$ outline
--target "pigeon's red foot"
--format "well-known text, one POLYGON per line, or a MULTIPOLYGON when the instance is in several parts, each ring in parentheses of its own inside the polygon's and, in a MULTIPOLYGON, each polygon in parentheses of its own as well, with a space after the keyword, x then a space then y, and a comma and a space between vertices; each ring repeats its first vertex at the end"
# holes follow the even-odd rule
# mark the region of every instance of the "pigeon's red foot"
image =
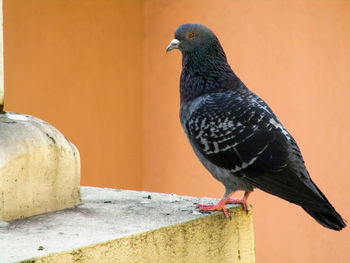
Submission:
POLYGON ((226 203, 229 204, 242 204, 243 207, 246 213, 248 214, 248 209, 247 200, 250 194, 250 192, 245 192, 244 196, 240 198, 231 198, 227 199, 226 203))
POLYGON ((222 210, 227 218, 231 217, 230 216, 225 206, 225 204, 242 204, 244 209, 248 215, 248 209, 247 200, 251 192, 246 191, 244 194, 244 196, 240 198, 230 198, 230 196, 234 193, 229 194, 226 198, 222 199, 215 205, 207 205, 197 204, 197 206, 200 210, 201 211, 218 211, 222 210))
POLYGON ((227 218, 231 217, 230 216, 225 206, 226 202, 226 199, 222 199, 215 205, 209 205, 197 204, 197 208, 198 207, 200 211, 218 211, 222 210, 227 218))

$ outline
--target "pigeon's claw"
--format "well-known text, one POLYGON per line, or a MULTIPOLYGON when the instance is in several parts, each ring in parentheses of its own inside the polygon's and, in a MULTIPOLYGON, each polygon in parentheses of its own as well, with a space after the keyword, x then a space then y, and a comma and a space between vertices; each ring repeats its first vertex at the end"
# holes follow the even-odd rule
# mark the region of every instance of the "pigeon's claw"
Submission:
POLYGON ((245 192, 244 196, 240 198, 231 198, 227 199, 226 203, 229 204, 242 204, 243 207, 247 215, 249 210, 248 209, 247 200, 251 192, 245 192))
POLYGON ((230 217, 229 213, 226 208, 225 205, 227 200, 226 199, 222 199, 215 205, 207 205, 199 204, 195 205, 199 208, 200 211, 221 211, 221 209, 224 213, 226 218, 228 218, 230 217))
POLYGON ((243 197, 241 198, 231 198, 227 200, 227 204, 242 204, 243 208, 248 215, 248 207, 247 202, 243 197))

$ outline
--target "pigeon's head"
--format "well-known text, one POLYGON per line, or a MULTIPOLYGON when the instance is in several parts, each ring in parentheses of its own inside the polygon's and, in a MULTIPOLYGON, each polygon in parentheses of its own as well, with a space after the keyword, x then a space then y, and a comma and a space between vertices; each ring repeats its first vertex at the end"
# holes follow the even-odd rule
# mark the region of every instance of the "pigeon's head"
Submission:
POLYGON ((214 43, 219 43, 216 37, 212 31, 204 25, 198 24, 189 23, 179 26, 175 32, 175 38, 171 42, 165 51, 170 51, 174 49, 179 49, 183 54, 186 53, 191 52, 194 50, 204 50, 214 43))

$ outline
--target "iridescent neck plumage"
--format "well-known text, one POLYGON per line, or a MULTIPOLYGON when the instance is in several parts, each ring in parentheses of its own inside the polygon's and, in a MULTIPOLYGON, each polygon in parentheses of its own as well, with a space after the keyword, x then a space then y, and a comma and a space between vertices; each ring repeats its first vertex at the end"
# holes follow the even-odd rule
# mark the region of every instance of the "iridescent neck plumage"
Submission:
POLYGON ((206 50, 200 49, 189 52, 184 52, 182 62, 182 71, 180 79, 180 93, 181 103, 185 103, 205 94, 225 90, 233 86, 237 86, 233 83, 241 83, 237 76, 235 75, 227 61, 226 56, 219 43, 206 48, 206 50), (229 81, 232 85, 227 85, 229 81))

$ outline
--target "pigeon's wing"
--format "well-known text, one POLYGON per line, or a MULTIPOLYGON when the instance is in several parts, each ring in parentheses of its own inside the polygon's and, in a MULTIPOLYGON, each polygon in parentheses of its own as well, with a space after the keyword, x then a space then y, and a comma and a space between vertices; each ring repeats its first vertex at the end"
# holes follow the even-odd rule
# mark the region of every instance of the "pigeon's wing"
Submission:
POLYGON ((243 98, 233 93, 214 93, 205 97, 201 102, 197 104, 186 124, 191 143, 207 160, 222 168, 229 170, 236 176, 265 191, 302 206, 316 208, 320 210, 326 209, 323 203, 318 201, 324 197, 310 179, 299 149, 291 135, 285 130, 271 110, 260 98, 253 94, 243 98))
POLYGON ((252 94, 243 98, 233 93, 228 92, 224 93, 214 93, 207 96, 199 103, 196 106, 186 124, 188 135, 192 145, 211 162, 220 167, 229 170, 234 174, 248 167, 254 167, 255 169, 267 172, 274 172, 282 170, 288 163, 288 141, 290 137, 279 122, 267 105, 256 96, 252 94))

